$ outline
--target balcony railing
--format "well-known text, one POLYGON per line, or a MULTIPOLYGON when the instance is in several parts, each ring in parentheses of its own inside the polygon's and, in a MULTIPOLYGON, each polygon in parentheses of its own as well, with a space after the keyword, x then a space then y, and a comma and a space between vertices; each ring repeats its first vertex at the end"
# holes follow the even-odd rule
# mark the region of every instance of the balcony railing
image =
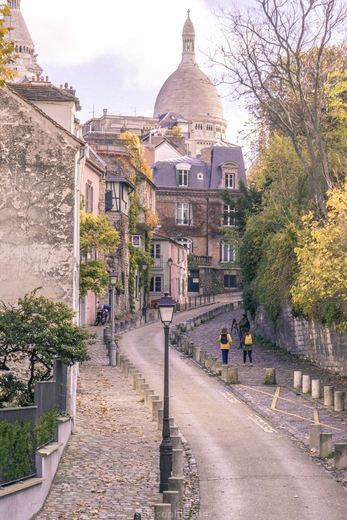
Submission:
POLYGON ((161 256, 159 257, 152 257, 153 261, 152 269, 153 268, 162 268, 163 266, 163 257, 161 256))
POLYGON ((202 266, 203 267, 208 266, 212 266, 212 258, 213 257, 209 256, 189 255, 188 260, 188 267, 191 268, 202 266))
POLYGON ((189 219, 176 219, 176 224, 179 225, 187 225, 187 226, 191 225, 192 221, 189 219))

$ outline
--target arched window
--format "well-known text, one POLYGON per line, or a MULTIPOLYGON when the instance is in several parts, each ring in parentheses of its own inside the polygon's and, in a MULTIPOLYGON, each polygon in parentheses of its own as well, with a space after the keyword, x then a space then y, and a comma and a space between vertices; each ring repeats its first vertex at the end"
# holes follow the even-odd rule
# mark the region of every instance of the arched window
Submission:
POLYGON ((180 238, 175 240, 177 241, 177 242, 188 250, 188 254, 193 254, 193 240, 188 238, 180 238))

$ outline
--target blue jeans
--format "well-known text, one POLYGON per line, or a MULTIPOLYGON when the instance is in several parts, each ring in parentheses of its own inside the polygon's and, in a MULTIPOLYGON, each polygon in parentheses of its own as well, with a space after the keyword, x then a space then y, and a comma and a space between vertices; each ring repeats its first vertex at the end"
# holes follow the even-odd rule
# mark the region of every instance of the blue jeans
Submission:
POLYGON ((222 358, 223 364, 227 364, 228 363, 228 359, 229 349, 221 349, 222 353, 222 358))

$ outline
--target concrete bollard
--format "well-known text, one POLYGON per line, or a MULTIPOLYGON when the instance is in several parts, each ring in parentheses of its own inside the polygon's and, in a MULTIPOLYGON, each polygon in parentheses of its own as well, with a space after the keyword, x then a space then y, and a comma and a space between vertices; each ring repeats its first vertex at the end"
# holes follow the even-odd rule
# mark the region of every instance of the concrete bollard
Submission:
POLYGON ((158 430, 161 431, 163 427, 163 410, 161 407, 158 411, 157 416, 158 426, 158 430))
POLYGON ((157 421, 158 419, 158 414, 159 410, 161 410, 163 405, 162 401, 158 400, 152 400, 152 419, 153 421, 157 421))
POLYGON ((320 445, 319 454, 320 458, 326 458, 330 456, 332 452, 332 434, 330 433, 321 433, 320 436, 320 445))
POLYGON ((152 394, 149 398, 148 403, 148 405, 147 405, 152 415, 153 411, 153 402, 155 402, 159 401, 159 396, 153 395, 152 394))
POLYGON ((135 390, 140 394, 142 394, 143 387, 145 383, 145 379, 141 377, 138 377, 136 381, 136 385, 135 390))
POLYGON ((321 425, 311 424, 309 428, 309 443, 310 449, 314 450, 318 452, 319 452, 320 448, 320 443, 321 425))
POLYGON ((308 394, 310 391, 310 386, 311 388, 310 381, 310 376, 308 375, 303 375, 302 378, 302 393, 304 394, 308 394))
POLYGON ((324 386, 323 391, 324 402, 324 406, 333 406, 334 402, 334 387, 332 386, 324 386))
POLYGON ((205 367, 208 371, 210 370, 212 365, 213 359, 208 353, 206 356, 205 363, 205 367))
POLYGON ((144 383, 140 388, 140 394, 141 398, 145 399, 145 394, 146 390, 150 389, 149 388, 149 384, 148 383, 144 383))
POLYGON ((200 360, 201 348, 198 346, 194 345, 193 348, 193 357, 194 361, 200 364, 200 360))
POLYGON ((238 368, 234 367, 229 367, 228 370, 227 383, 230 384, 237 384, 239 383, 238 374, 238 368))
POLYGON ((164 504, 154 504, 154 520, 172 520, 172 515, 171 504, 167 503, 162 503, 164 504))
POLYGON ((227 383, 228 381, 228 371, 229 367, 227 365, 223 365, 222 367, 221 378, 223 382, 227 383))
POLYGON ((177 491, 170 490, 168 491, 164 491, 163 494, 163 503, 166 503, 171 505, 171 510, 172 518, 178 518, 178 514, 180 506, 180 499, 179 492, 177 491))
POLYGON ((169 490, 175 491, 178 492, 179 496, 179 497, 180 502, 183 496, 184 488, 184 478, 182 477, 169 477, 169 490))
POLYGON ((300 371, 294 371, 294 375, 293 388, 296 390, 300 390, 302 385, 302 372, 300 371))
POLYGON ((171 441, 173 449, 180 449, 182 448, 182 444, 181 437, 178 435, 174 436, 171 436, 171 441))
POLYGON ((173 449, 172 452, 172 475, 176 477, 181 477, 183 476, 184 466, 184 453, 183 449, 173 449))
POLYGON ((318 379, 314 379, 312 380, 311 391, 311 395, 313 399, 318 399, 321 397, 320 386, 320 380, 318 379))
POLYGON ((206 355, 206 351, 202 349, 200 351, 200 360, 199 362, 202 367, 204 367, 205 363, 206 355))
POLYGON ((145 389, 145 391, 144 402, 146 406, 149 406, 150 401, 151 403, 151 398, 154 394, 154 390, 150 389, 145 389))
POLYGON ((265 368, 264 379, 263 385, 276 385, 276 369, 274 368, 265 368))
POLYGON ((334 411, 340 412, 345 410, 345 392, 343 391, 335 391, 334 394, 334 411))
POLYGON ((347 469, 347 444, 346 442, 344 443, 336 443, 335 446, 335 468, 338 470, 343 470, 347 469))
POLYGON ((193 355, 193 344, 192 342, 188 342, 187 353, 188 356, 192 357, 193 355))
POLYGON ((173 436, 178 436, 179 434, 179 430, 177 426, 170 426, 170 437, 173 436))
POLYGON ((213 365, 212 369, 213 373, 217 376, 220 376, 222 371, 223 363, 220 361, 216 360, 214 364, 213 365))

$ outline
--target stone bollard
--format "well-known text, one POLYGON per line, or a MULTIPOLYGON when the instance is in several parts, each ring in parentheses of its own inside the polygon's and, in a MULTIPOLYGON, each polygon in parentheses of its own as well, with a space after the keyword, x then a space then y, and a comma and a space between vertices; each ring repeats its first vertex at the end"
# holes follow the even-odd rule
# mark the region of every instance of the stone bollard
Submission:
POLYGON ((300 390, 302 385, 302 372, 300 371, 294 371, 294 375, 293 388, 296 390, 300 390))
POLYGON ((159 410, 161 410, 163 405, 162 401, 158 400, 152 400, 152 419, 153 421, 157 421, 158 419, 158 414, 159 410))
POLYGON ((335 468, 338 470, 343 470, 347 469, 347 444, 346 442, 344 443, 336 443, 335 446, 335 468))
POLYGON ((135 374, 134 372, 133 383, 132 385, 134 390, 138 389, 137 388, 138 382, 141 378, 141 374, 137 371, 135 374))
POLYGON ((178 492, 179 496, 179 497, 180 502, 183 496, 184 488, 184 478, 182 477, 169 477, 169 490, 176 491, 178 492))
POLYGON ((174 436, 171 436, 171 441, 173 449, 180 449, 182 448, 182 444, 181 437, 178 435, 174 436))
POLYGON ((212 365, 213 359, 209 354, 207 354, 205 360, 205 367, 208 371, 210 370, 212 365))
POLYGON ((221 375, 223 364, 221 361, 217 360, 216 360, 213 365, 212 367, 212 371, 214 375, 218 376, 221 375))
POLYGON ((274 368, 265 368, 264 379, 264 385, 276 385, 276 369, 274 368))
POLYGON ((163 427, 163 410, 161 407, 158 411, 157 416, 158 426, 158 430, 161 431, 163 427))
POLYGON ((222 367, 221 378, 224 383, 227 383, 228 381, 228 371, 229 367, 227 365, 223 365, 222 367))
POLYGON ((318 379, 313 379, 312 382, 311 390, 311 394, 313 399, 318 399, 321 397, 320 386, 320 380, 318 379))
POLYGON ((178 491, 168 490, 170 491, 164 491, 163 494, 163 503, 166 503, 171 505, 171 510, 172 518, 178 518, 178 514, 180 505, 180 496, 178 491))
POLYGON ((332 452, 332 434, 330 433, 321 433, 320 436, 320 445, 319 454, 320 458, 326 458, 330 456, 332 452))
POLYGON ((135 389, 141 396, 143 388, 143 387, 145 383, 145 379, 142 377, 140 377, 136 379, 136 384, 135 389))
POLYGON ((145 394, 146 390, 148 390, 150 385, 148 383, 144 383, 141 387, 140 390, 140 394, 141 398, 145 399, 145 394))
POLYGON ((314 450, 318 452, 319 452, 320 448, 320 443, 321 425, 311 424, 309 428, 309 443, 310 449, 314 450))
POLYGON ((310 391, 310 376, 308 375, 303 375, 302 378, 302 393, 304 394, 308 394, 310 391))
POLYGON ((173 436, 178 436, 179 434, 179 430, 177 426, 170 426, 170 437, 173 436))
POLYGON ((343 391, 335 391, 334 394, 334 411, 341 412, 339 411, 344 411, 345 407, 345 392, 343 391))
POLYGON ((200 364, 200 360, 201 348, 198 346, 194 345, 193 348, 193 357, 194 361, 200 364))
POLYGON ((172 515, 171 504, 167 503, 162 503, 164 504, 156 504, 152 507, 154 507, 154 520, 172 520, 172 515))
POLYGON ((172 475, 176 477, 181 477, 183 476, 184 466, 184 453, 183 449, 173 449, 172 452, 172 475))
POLYGON ((200 360, 199 362, 202 367, 204 367, 205 363, 206 355, 206 351, 202 349, 200 351, 200 360))
POLYGON ((192 342, 188 342, 187 353, 188 356, 192 357, 193 353, 193 344, 192 342))
POLYGON ((144 402, 146 406, 150 406, 149 405, 151 401, 151 398, 154 394, 154 390, 150 389, 145 389, 145 391, 144 402))
POLYGON ((228 368, 227 383, 230 384, 237 384, 239 383, 238 374, 238 368, 234 367, 230 367, 228 368))
POLYGON ((324 386, 323 391, 324 401, 324 405, 327 406, 333 406, 334 402, 334 387, 332 386, 324 386))
POLYGON ((151 415, 153 412, 153 402, 155 402, 159 401, 159 396, 153 395, 152 394, 149 398, 148 405, 149 411, 150 409, 151 415))

